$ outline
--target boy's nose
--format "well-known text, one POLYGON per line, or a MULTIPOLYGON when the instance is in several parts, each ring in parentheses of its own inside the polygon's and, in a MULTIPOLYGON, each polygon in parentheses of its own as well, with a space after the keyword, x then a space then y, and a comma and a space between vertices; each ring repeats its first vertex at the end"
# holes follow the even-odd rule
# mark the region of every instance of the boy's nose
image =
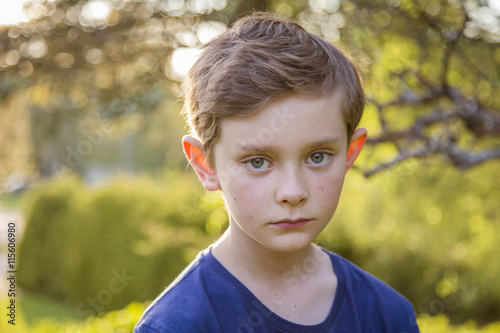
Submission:
POLYGON ((276 194, 276 199, 278 203, 282 204, 286 204, 294 206, 303 203, 307 199, 308 195, 308 190, 302 175, 296 171, 288 172, 283 175, 279 181, 276 194))

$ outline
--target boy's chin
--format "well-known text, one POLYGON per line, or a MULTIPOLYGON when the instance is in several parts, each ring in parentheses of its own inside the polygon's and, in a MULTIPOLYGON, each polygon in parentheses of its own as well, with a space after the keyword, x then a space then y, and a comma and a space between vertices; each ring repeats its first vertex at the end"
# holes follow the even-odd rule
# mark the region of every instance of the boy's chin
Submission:
POLYGON ((268 250, 274 253, 283 255, 308 250, 314 240, 312 237, 305 235, 292 235, 288 234, 280 237, 279 236, 274 239, 261 244, 268 250))

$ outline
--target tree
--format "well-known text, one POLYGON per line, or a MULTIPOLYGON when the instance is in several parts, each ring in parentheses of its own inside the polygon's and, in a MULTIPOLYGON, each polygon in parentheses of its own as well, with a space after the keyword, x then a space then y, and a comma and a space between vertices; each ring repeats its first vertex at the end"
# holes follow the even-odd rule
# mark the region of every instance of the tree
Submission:
POLYGON ((265 0, 242 1, 208 0, 143 1, 71 0, 48 1, 38 0, 26 4, 26 11, 33 19, 18 27, 0 29, 0 103, 4 103, 13 92, 22 89, 31 114, 36 161, 41 174, 47 176, 55 172, 54 164, 68 158, 68 146, 73 147, 82 141, 74 134, 89 117, 100 122, 108 118, 115 124, 140 114, 140 131, 147 132, 164 99, 174 101, 179 90, 179 77, 172 68, 170 60, 174 51, 184 47, 195 47, 221 31, 243 13, 253 9, 272 11, 295 18, 309 30, 318 33, 352 53, 361 65, 369 103, 365 115, 371 134, 368 144, 372 147, 363 173, 368 176, 409 159, 435 155, 443 156, 449 163, 463 170, 487 161, 500 158, 499 140, 500 128, 499 48, 500 36, 499 9, 484 1, 378 0, 374 1, 302 0, 277 1, 265 0))
POLYGON ((368 176, 409 158, 440 154, 450 163, 460 169, 465 170, 483 162, 500 157, 499 141, 500 129, 500 101, 498 97, 500 80, 498 46, 500 39, 500 29, 499 12, 479 2, 439 1, 415 1, 402 2, 361 2, 350 10, 346 10, 347 16, 344 22, 365 22, 362 26, 345 27, 346 42, 358 48, 369 61, 367 87, 372 109, 376 112, 380 128, 380 132, 368 141, 373 145, 389 143, 396 148, 397 154, 387 161, 364 173, 368 176))

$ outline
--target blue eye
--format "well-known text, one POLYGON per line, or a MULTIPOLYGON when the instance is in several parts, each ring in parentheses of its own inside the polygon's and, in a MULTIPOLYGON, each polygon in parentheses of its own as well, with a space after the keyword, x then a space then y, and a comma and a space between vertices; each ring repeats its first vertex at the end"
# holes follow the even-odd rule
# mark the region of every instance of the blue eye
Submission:
POLYGON ((254 158, 252 159, 245 162, 245 163, 249 169, 254 170, 262 170, 266 169, 270 167, 270 162, 264 158, 254 158))
POLYGON ((322 153, 316 153, 311 156, 311 161, 316 164, 322 163, 325 158, 325 155, 322 153))
POLYGON ((256 158, 258 159, 253 159, 249 161, 250 165, 254 168, 257 169, 261 168, 264 164, 264 159, 260 158, 256 158))
POLYGON ((313 153, 307 160, 307 161, 309 164, 318 165, 326 165, 331 159, 332 155, 327 153, 313 153))

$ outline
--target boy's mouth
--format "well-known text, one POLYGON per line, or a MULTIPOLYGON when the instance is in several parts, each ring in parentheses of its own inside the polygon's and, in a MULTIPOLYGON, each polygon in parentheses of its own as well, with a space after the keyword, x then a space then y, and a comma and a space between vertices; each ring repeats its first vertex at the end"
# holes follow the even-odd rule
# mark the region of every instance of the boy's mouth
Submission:
POLYGON ((273 225, 279 228, 284 229, 298 228, 303 226, 307 224, 311 221, 310 219, 300 218, 296 219, 287 219, 272 223, 272 225, 273 225))

